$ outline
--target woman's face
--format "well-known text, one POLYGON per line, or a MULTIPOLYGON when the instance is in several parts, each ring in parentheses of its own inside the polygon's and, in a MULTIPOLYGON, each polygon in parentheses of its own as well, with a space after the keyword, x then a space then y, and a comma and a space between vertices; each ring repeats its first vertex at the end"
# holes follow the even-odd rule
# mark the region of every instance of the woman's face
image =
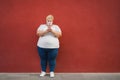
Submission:
POLYGON ((52 19, 48 19, 47 21, 46 19, 46 23, 49 27, 50 26, 53 24, 53 20, 52 19))

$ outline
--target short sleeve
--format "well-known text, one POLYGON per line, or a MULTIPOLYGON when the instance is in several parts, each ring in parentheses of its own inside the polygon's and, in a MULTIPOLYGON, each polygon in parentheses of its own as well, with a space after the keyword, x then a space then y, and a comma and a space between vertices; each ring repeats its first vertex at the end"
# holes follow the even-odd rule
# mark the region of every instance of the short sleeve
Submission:
POLYGON ((56 25, 55 28, 56 31, 61 32, 62 32, 58 25, 56 25))
POLYGON ((45 30, 45 26, 44 25, 40 25, 37 30, 37 31, 41 30, 44 31, 45 30))

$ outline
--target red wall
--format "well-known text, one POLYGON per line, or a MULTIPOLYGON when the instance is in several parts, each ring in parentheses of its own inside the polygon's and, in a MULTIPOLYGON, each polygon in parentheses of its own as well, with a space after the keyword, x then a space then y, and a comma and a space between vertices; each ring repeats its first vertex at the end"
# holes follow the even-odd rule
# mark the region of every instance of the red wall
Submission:
POLYGON ((40 69, 39 58, 36 45, 38 38, 36 35, 36 30, 41 23, 45 23, 45 17, 49 14, 53 14, 55 18, 55 24, 58 24, 61 28, 63 32, 63 36, 60 39, 61 45, 57 59, 56 73, 57 72, 120 72, 120 4, 119 6, 120 2, 119 0, 0 0, 0 72, 40 72, 40 69))

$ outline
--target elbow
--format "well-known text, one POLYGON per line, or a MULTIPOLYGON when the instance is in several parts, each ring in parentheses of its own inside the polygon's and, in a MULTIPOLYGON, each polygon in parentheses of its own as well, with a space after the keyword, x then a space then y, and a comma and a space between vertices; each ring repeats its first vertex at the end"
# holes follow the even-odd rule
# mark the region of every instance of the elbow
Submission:
POLYGON ((40 37, 41 36, 40 33, 37 32, 36 35, 40 37))
POLYGON ((59 38, 63 35, 61 33, 55 36, 57 37, 58 38, 59 38))
POLYGON ((37 31, 36 35, 38 36, 39 34, 37 31))
POLYGON ((59 34, 59 37, 62 37, 62 34, 59 34))

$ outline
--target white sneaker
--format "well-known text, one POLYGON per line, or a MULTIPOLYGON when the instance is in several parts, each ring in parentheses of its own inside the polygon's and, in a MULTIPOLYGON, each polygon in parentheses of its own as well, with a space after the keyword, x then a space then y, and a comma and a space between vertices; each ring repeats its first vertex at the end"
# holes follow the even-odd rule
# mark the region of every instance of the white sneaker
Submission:
POLYGON ((55 75, 54 72, 50 72, 50 76, 52 79, 55 75))
POLYGON ((46 72, 42 71, 40 75, 42 77, 46 75, 46 72))

